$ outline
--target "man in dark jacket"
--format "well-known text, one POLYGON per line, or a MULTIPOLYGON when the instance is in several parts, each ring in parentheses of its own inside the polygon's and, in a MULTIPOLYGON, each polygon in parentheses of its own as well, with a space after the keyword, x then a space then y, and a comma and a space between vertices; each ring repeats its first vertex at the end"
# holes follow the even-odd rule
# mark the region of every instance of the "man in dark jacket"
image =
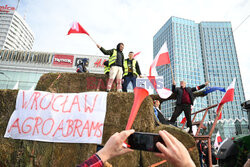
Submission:
POLYGON ((132 82, 133 88, 133 90, 136 86, 136 79, 137 77, 141 77, 141 73, 139 65, 137 61, 133 58, 134 54, 133 52, 129 52, 128 59, 125 59, 124 64, 124 70, 123 77, 124 81, 122 85, 122 88, 123 92, 127 92, 127 87, 130 81, 132 82))
POLYGON ((189 127, 189 132, 187 132, 191 134, 193 133, 192 129, 191 114, 191 105, 193 105, 194 97, 193 92, 201 89, 208 85, 209 81, 204 84, 196 87, 190 88, 192 87, 186 87, 186 83, 185 81, 181 81, 180 83, 181 87, 177 88, 176 87, 176 83, 173 79, 172 92, 176 94, 177 101, 176 102, 176 107, 174 112, 170 120, 170 124, 174 124, 178 116, 184 111, 185 116, 187 120, 187 127, 189 127))
POLYGON ((158 100, 154 100, 154 104, 153 109, 154 107, 154 113, 156 118, 160 123, 164 124, 168 124, 166 119, 165 118, 163 114, 159 108, 160 104, 160 101, 158 100))
POLYGON ((117 85, 117 91, 120 92, 122 91, 121 80, 122 82, 123 69, 123 65, 124 57, 123 52, 122 52, 124 48, 124 44, 123 43, 119 43, 116 49, 106 50, 102 47, 99 45, 96 46, 101 50, 103 54, 108 55, 110 55, 109 60, 109 65, 110 69, 109 74, 109 78, 107 86, 107 91, 109 92, 111 89, 113 82, 115 79, 116 77, 117 85))

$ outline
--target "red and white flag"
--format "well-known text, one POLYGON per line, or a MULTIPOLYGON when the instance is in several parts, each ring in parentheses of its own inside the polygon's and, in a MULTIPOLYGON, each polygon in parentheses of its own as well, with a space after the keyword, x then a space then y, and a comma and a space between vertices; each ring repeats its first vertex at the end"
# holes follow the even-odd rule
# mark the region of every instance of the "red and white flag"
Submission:
MULTIPOLYGON (((171 90, 164 87, 161 87, 157 86, 156 79, 161 77, 157 76, 159 77, 152 76, 148 76, 148 78, 156 91, 159 95, 161 98, 166 99, 170 96, 171 96, 172 92, 171 90)), ((162 79, 163 81, 163 76, 162 79)), ((163 84, 162 86, 164 86, 163 84)))
POLYGON ((157 85, 156 78, 156 77, 158 78, 159 77, 156 71, 156 66, 162 66, 160 65, 170 64, 169 54, 168 51, 166 42, 165 42, 158 53, 153 61, 153 62, 150 66, 148 79, 149 79, 152 84, 154 88, 161 98, 165 99, 169 97, 172 93, 172 91, 170 89, 164 88, 164 84, 162 85, 157 85))
POLYGON ((216 147, 214 148, 219 147, 220 143, 221 145, 222 139, 220 135, 219 131, 218 131, 215 138, 214 147, 216 147))
POLYGON ((68 32, 69 33, 66 35, 70 35, 72 33, 81 33, 85 34, 89 36, 88 32, 77 22, 74 22, 72 26, 68 32))
MULTIPOLYGON (((221 100, 217 108, 217 112, 216 113, 218 114, 220 109, 223 104, 228 102, 233 101, 234 97, 234 93, 235 81, 236 79, 234 78, 232 82, 229 87, 228 87, 226 92, 222 99, 221 100)), ((218 120, 220 120, 222 116, 222 111, 219 116, 218 120)))
POLYGON ((151 89, 157 90, 156 91, 159 95, 161 98, 165 99, 169 97, 170 95, 171 97, 172 91, 170 89, 164 88, 164 80, 162 76, 148 76, 144 78, 137 78, 136 81, 136 87, 142 88, 147 90, 148 92, 151 89))
POLYGON ((158 53, 153 61, 153 62, 150 67, 149 74, 149 76, 156 75, 158 75, 155 68, 157 67, 155 66, 162 66, 160 65, 170 64, 169 51, 168 53, 167 43, 165 42, 158 53), (153 74, 154 73, 156 74, 153 74))

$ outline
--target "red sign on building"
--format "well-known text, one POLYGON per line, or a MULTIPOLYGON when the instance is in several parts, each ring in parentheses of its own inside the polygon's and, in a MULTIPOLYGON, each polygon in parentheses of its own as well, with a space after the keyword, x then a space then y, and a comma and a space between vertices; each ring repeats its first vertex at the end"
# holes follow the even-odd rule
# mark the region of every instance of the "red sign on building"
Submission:
POLYGON ((69 67, 72 67, 73 63, 74 57, 73 55, 59 55, 55 54, 54 57, 53 62, 53 66, 69 67))
POLYGON ((104 61, 105 63, 106 59, 100 59, 102 58, 98 59, 97 60, 94 64, 94 67, 104 67, 104 61))
POLYGON ((0 12, 4 12, 9 13, 7 12, 13 11, 14 12, 15 11, 15 7, 10 7, 7 5, 3 6, 0 6, 0 12))

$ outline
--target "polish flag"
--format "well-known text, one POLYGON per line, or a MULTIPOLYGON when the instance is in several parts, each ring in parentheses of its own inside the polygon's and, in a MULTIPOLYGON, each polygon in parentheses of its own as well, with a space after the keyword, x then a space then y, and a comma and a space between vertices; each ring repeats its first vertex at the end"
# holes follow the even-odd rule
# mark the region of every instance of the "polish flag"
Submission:
POLYGON ((215 138, 214 147, 216 147, 214 148, 219 147, 220 143, 221 145, 222 139, 220 135, 219 131, 218 131, 215 138))
POLYGON ((142 52, 136 52, 138 53, 134 54, 132 58, 134 58, 142 52))
POLYGON ((68 32, 67 36, 68 35, 70 35, 72 33, 83 33, 89 36, 88 32, 77 22, 74 22, 72 26, 68 32))
POLYGON ((158 53, 153 61, 153 62, 150 67, 149 74, 149 76, 152 76, 152 72, 156 74, 157 76, 156 68, 155 70, 156 66, 166 65, 164 64, 170 64, 170 60, 167 46, 167 43, 165 42, 158 53))
MULTIPOLYGON (((158 78, 162 78, 163 81, 163 77, 148 76, 148 78, 156 91, 159 95, 161 98, 166 99, 170 96, 171 96, 172 92, 171 90, 163 87, 158 88, 160 87, 157 86, 156 79, 158 78)), ((161 84, 164 86, 164 83, 161 84)))
POLYGON ((155 89, 156 91, 162 99, 167 99, 170 95, 171 97, 172 91, 170 89, 164 88, 164 80, 162 76, 148 76, 145 78, 137 78, 136 81, 136 87, 142 88, 148 90, 149 92, 149 89, 155 89))
MULTIPOLYGON (((235 82, 236 79, 234 78, 232 82, 229 87, 228 87, 226 92, 222 99, 221 100, 217 108, 217 114, 218 114, 220 109, 223 104, 228 102, 233 101, 234 96, 234 92, 235 82)), ((221 111, 218 119, 219 120, 220 120, 222 116, 222 112, 221 111)))

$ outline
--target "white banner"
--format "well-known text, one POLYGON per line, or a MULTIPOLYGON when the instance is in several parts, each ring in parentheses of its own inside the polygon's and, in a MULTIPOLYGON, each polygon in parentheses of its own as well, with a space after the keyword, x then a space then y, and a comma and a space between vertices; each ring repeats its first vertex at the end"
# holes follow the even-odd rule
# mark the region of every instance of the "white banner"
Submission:
POLYGON ((77 143, 94 143, 101 144, 103 131, 104 121, 106 113, 106 106, 107 92, 70 93, 66 94, 44 92, 40 91, 29 91, 19 90, 16 102, 16 109, 12 114, 7 127, 4 137, 16 139, 35 140, 39 141, 54 142, 77 143))

